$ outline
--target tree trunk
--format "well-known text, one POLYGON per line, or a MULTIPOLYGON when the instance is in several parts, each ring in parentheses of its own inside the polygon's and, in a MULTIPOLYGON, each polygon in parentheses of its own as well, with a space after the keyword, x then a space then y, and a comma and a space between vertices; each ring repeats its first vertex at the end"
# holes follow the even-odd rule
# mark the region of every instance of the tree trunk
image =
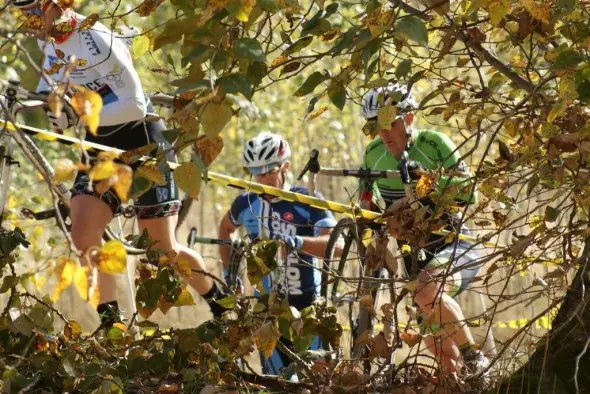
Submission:
POLYGON ((590 393, 590 351, 586 352, 590 341, 590 277, 589 273, 590 249, 590 238, 586 238, 582 255, 577 262, 580 267, 553 323, 553 327, 540 343, 537 349, 526 364, 512 375, 497 388, 494 393, 590 393))

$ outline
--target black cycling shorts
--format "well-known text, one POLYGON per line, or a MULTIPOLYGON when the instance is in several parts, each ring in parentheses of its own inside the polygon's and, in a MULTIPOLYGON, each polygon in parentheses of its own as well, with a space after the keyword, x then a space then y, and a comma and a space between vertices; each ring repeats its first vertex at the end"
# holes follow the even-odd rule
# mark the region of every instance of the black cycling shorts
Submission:
MULTIPOLYGON (((167 150, 166 158, 168 162, 176 162, 176 157, 169 142, 162 136, 162 131, 166 129, 165 124, 161 121, 144 122, 140 121, 127 123, 122 125, 99 127, 96 136, 87 133, 86 141, 92 142, 124 150, 132 150, 153 143, 158 145, 157 151, 167 150)), ((181 205, 178 195, 178 189, 174 181, 172 173, 168 165, 164 164, 159 166, 166 180, 166 184, 162 186, 155 186, 140 196, 133 204, 136 216, 140 219, 151 219, 177 215, 181 205)), ((91 195, 105 202, 110 208, 114 215, 120 214, 122 203, 113 189, 108 190, 102 194, 97 193, 94 187, 89 191, 88 186, 89 178, 86 173, 78 172, 72 190, 72 197, 80 194, 91 195)), ((135 170, 141 163, 137 162, 130 166, 135 170)), ((148 112, 154 112, 150 102, 148 106, 148 112)), ((97 156, 94 151, 89 152, 90 157, 97 156)), ((99 182, 94 181, 93 186, 99 182)))

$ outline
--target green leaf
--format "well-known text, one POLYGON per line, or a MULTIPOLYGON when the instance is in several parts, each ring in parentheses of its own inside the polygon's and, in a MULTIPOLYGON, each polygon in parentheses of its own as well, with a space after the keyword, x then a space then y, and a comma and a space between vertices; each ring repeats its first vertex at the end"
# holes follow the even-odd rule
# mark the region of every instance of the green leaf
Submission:
POLYGON ((294 93, 294 96, 301 97, 306 95, 312 93, 317 86, 321 83, 331 78, 328 72, 322 72, 316 71, 310 75, 300 88, 294 93))
POLYGON ((298 52, 311 44, 314 38, 313 36, 308 36, 301 38, 287 48, 283 53, 285 55, 290 55, 298 52))
POLYGON ((211 49, 211 47, 207 45, 196 45, 186 56, 182 57, 181 62, 182 67, 186 67, 186 66, 191 60, 196 59, 203 57, 198 63, 200 63, 205 60, 205 56, 207 52, 211 49))
POLYGON ((137 59, 141 57, 149 50, 150 46, 150 39, 145 35, 140 35, 133 37, 132 49, 133 59, 137 59))
POLYGON ((316 104, 319 99, 319 97, 317 96, 315 97, 313 97, 310 101, 307 110, 306 115, 310 114, 314 109, 316 104))
POLYGON ((284 7, 283 3, 281 3, 275 0, 257 0, 257 5, 258 5, 264 10, 273 13, 282 10, 284 7))
POLYGON ((224 93, 228 94, 232 94, 241 93, 247 98, 251 98, 252 94, 252 88, 248 79, 246 75, 239 73, 234 74, 225 75, 217 80, 217 84, 220 86, 224 93))
POLYGON ((2 285, 0 288, 0 294, 2 294, 9 290, 12 287, 18 283, 18 279, 15 276, 9 275, 5 277, 4 277, 2 285))
POLYGON ((557 0, 556 5, 556 6, 559 10, 565 14, 569 14, 569 13, 573 12, 578 4, 578 0, 557 0))
POLYGON ((175 129, 170 129, 162 131, 162 135, 171 145, 175 142, 179 135, 181 131, 182 130, 177 128, 175 129))
POLYGON ((368 14, 375 10, 379 8, 381 8, 381 4, 379 0, 369 0, 367 4, 364 12, 368 14))
POLYGON ((107 338, 110 340, 114 341, 123 339, 124 335, 124 331, 120 328, 116 327, 112 327, 108 330, 107 334, 107 338))
POLYGON ((206 89, 209 89, 211 85, 209 80, 202 80, 191 83, 183 83, 184 79, 179 80, 171 81, 171 85, 175 86, 179 86, 174 93, 179 94, 189 91, 193 91, 200 92, 206 89))
POLYGON ((557 69, 561 69, 572 68, 585 59, 577 52, 573 50, 565 50, 559 54, 557 58, 553 64, 552 63, 552 68, 557 69))
POLYGON ((545 210, 545 221, 552 222, 556 221, 559 216, 560 212, 560 210, 556 208, 550 207, 552 206, 547 206, 545 210))
POLYGON ((339 4, 336 2, 327 6, 325 9, 326 16, 332 15, 333 14, 338 10, 339 4))
POLYGON ((412 64, 412 60, 413 59, 409 58, 404 60, 396 67, 395 74, 396 78, 401 79, 403 78, 411 72, 412 64))
POLYGON ((223 297, 225 298, 215 300, 215 302, 227 309, 232 309, 236 306, 237 302, 237 296, 235 295, 229 295, 231 296, 223 297))
POLYGON ((492 76, 488 82, 488 88, 491 92, 495 92, 499 90, 504 86, 507 79, 505 75, 499 72, 497 72, 492 76))
POLYGON ((153 183, 147 179, 143 177, 135 175, 133 181, 131 190, 130 197, 135 200, 145 193, 153 187, 153 183))
POLYGON ((187 194, 190 198, 194 199, 198 199, 202 179, 201 175, 201 171, 196 165, 191 162, 187 162, 182 164, 174 170, 174 178, 179 188, 187 194))
POLYGON ((260 84, 263 79, 268 73, 268 68, 266 64, 261 62, 256 62, 249 65, 248 68, 247 75, 252 85, 256 86, 260 84))
POLYGON ((266 62, 266 55, 260 43, 256 40, 249 38, 241 38, 235 42, 233 50, 236 56, 244 58, 253 61, 262 62, 266 62))
POLYGON ((231 119, 233 113, 230 106, 225 101, 218 103, 211 101, 204 105, 199 113, 199 119, 203 129, 209 138, 215 138, 223 129, 231 119))
POLYGON ((309 33, 309 30, 313 29, 318 23, 323 15, 324 11, 320 10, 314 15, 314 16, 302 24, 302 28, 299 36, 303 36, 309 33))
POLYGON ((395 30, 400 33, 404 35, 408 38, 415 41, 424 47, 428 47, 428 33, 424 22, 420 19, 414 16, 405 16, 398 19, 395 24, 395 30))
POLYGON ((337 83, 332 82, 328 89, 328 95, 333 104, 342 111, 344 107, 346 100, 346 90, 341 86, 337 83))

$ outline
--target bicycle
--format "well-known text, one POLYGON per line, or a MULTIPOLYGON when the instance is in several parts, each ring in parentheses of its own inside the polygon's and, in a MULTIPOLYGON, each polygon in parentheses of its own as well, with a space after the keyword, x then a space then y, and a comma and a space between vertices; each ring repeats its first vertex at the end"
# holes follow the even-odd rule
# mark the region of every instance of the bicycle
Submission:
POLYGON ((211 245, 223 245, 231 247, 230 257, 230 261, 228 266, 227 285, 231 291, 236 292, 244 275, 244 271, 241 264, 246 252, 245 246, 246 246, 244 242, 197 236, 197 228, 192 226, 187 237, 187 246, 192 249, 196 243, 211 245))
MULTIPOLYGON (((325 251, 320 292, 322 298, 337 307, 347 306, 344 326, 350 334, 340 341, 346 356, 353 360, 363 360, 363 370, 370 374, 371 368, 368 343, 360 339, 373 331, 374 323, 373 313, 376 307, 381 304, 381 296, 385 290, 389 290, 390 302, 395 303, 394 282, 387 280, 395 275, 391 266, 364 264, 368 246, 375 235, 378 240, 387 240, 388 229, 386 225, 371 220, 343 218, 336 225, 332 231, 325 251), (356 285, 350 285, 346 279, 348 273, 356 285), (333 261, 337 263, 336 269, 332 267, 333 261), (384 289, 384 284, 388 282, 388 288, 384 289), (339 248, 341 253, 337 254, 339 248)), ((297 180, 301 180, 304 174, 309 170, 308 187, 311 195, 315 190, 315 183, 317 175, 336 177, 355 177, 361 181, 360 204, 363 209, 376 210, 372 198, 372 181, 379 178, 400 178, 405 180, 407 197, 414 199, 407 172, 406 160, 402 161, 402 171, 379 171, 368 169, 322 168, 319 163, 319 150, 313 149, 310 155, 310 159, 297 180)), ((384 325, 385 335, 390 337, 393 320, 384 325)), ((342 312, 338 315, 342 319, 342 312)))
MULTIPOLYGON (((4 130, 0 136, 3 143, 0 147, 0 220, 1 222, 10 183, 11 166, 21 164, 14 160, 12 142, 16 144, 51 187, 57 198, 56 207, 38 212, 25 208, 21 209, 22 216, 38 220, 43 220, 55 218, 59 226, 66 231, 70 231, 68 219, 71 195, 69 188, 61 182, 57 183, 53 182, 55 171, 51 165, 27 133, 38 134, 43 131, 28 127, 23 128, 9 127, 9 124, 16 120, 20 113, 40 108, 48 108, 47 95, 29 91, 21 87, 19 81, 0 81, 1 89, 0 93, 5 99, 3 104, 4 120, 4 130)), ((122 243, 128 254, 133 255, 140 255, 145 253, 145 248, 137 244, 137 236, 134 236, 138 229, 135 216, 131 207, 125 207, 121 215, 117 215, 105 230, 103 237, 104 241, 117 240, 122 243)), ((160 109, 177 110, 177 104, 172 96, 162 94, 148 95, 154 106, 160 109)), ((45 137, 62 137, 62 141, 71 144, 75 144, 77 139, 71 138, 65 139, 58 134, 44 131, 45 137)), ((155 114, 150 114, 146 117, 147 121, 158 120, 162 118, 155 114)), ((64 111, 73 111, 70 107, 64 106, 64 111)), ((76 116, 72 112, 69 116, 76 116)))
MULTIPOLYGON (((393 276, 396 266, 392 268, 384 261, 367 261, 367 248, 376 233, 376 248, 381 249, 381 257, 385 259, 384 255, 388 233, 388 225, 377 221, 345 218, 339 221, 331 234, 326 250, 322 275, 321 295, 337 307, 348 305, 346 316, 351 333, 348 346, 351 360, 362 360, 365 373, 371 373, 370 350, 366 339, 373 331, 375 320, 371 313, 380 303, 379 297, 382 293, 383 288, 387 283, 390 296, 390 304, 394 307, 384 311, 383 326, 386 339, 393 333, 395 340, 393 346, 401 347, 402 342, 398 328, 394 323, 398 321, 395 307, 410 291, 405 285, 396 297, 393 276), (344 270, 349 269, 353 265, 352 273, 355 278, 346 278, 344 270), (337 257, 336 253, 338 241, 343 243, 341 254, 337 257), (347 279, 358 283, 354 287, 347 284, 347 279), (333 261, 338 263, 336 270, 331 267, 333 261), (350 287, 342 293, 342 287, 347 285, 350 287)), ((352 176, 361 180, 361 207, 374 211, 372 199, 372 183, 375 179, 401 177, 410 208, 414 211, 420 207, 411 187, 411 180, 407 167, 407 155, 405 151, 400 162, 400 171, 378 171, 367 169, 321 168, 318 161, 318 150, 313 150, 306 168, 312 173, 309 179, 309 189, 314 190, 316 175, 337 176, 352 176)), ((492 331, 486 335, 482 348, 489 354, 495 354, 495 346, 492 331)), ((487 310, 483 294, 479 293, 479 297, 483 310, 487 310)), ((417 267, 412 266, 412 274, 416 274, 417 267)), ((405 265, 402 261, 402 266, 405 270, 405 265)), ((406 277, 411 273, 405 272, 406 277)))

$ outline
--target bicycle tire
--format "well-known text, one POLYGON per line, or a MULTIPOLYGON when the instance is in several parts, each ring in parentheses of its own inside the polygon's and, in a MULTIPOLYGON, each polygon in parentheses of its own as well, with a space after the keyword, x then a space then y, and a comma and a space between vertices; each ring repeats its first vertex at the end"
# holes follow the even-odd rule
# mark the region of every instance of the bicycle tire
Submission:
POLYGON ((8 192, 8 188, 10 181, 10 155, 9 148, 3 144, 0 148, 0 227, 3 221, 3 216, 6 199, 8 192))
MULTIPOLYGON (((356 262, 358 263, 359 278, 362 276, 362 264, 360 264, 364 259, 366 248, 361 237, 364 232, 365 226, 348 218, 340 220, 332 232, 329 239, 324 260, 323 280, 320 292, 329 301, 335 303, 338 310, 338 305, 341 278, 345 277, 346 269, 356 262), (341 255, 335 260, 335 246, 340 238, 344 239, 341 255), (335 275, 331 289, 329 287, 328 275, 332 271, 335 275), (338 263, 335 272, 330 268, 334 261, 338 263), (352 249, 356 248, 356 256, 350 256, 352 249)), ((371 365, 369 358, 369 346, 356 344, 357 339, 367 330, 373 332, 374 320, 369 312, 360 306, 360 299, 355 294, 355 306, 349 301, 348 312, 348 324, 351 332, 347 351, 348 351, 352 360, 362 360, 363 368, 366 373, 370 373, 371 365)), ((357 291, 363 288, 364 284, 360 279, 356 285, 357 291)))

